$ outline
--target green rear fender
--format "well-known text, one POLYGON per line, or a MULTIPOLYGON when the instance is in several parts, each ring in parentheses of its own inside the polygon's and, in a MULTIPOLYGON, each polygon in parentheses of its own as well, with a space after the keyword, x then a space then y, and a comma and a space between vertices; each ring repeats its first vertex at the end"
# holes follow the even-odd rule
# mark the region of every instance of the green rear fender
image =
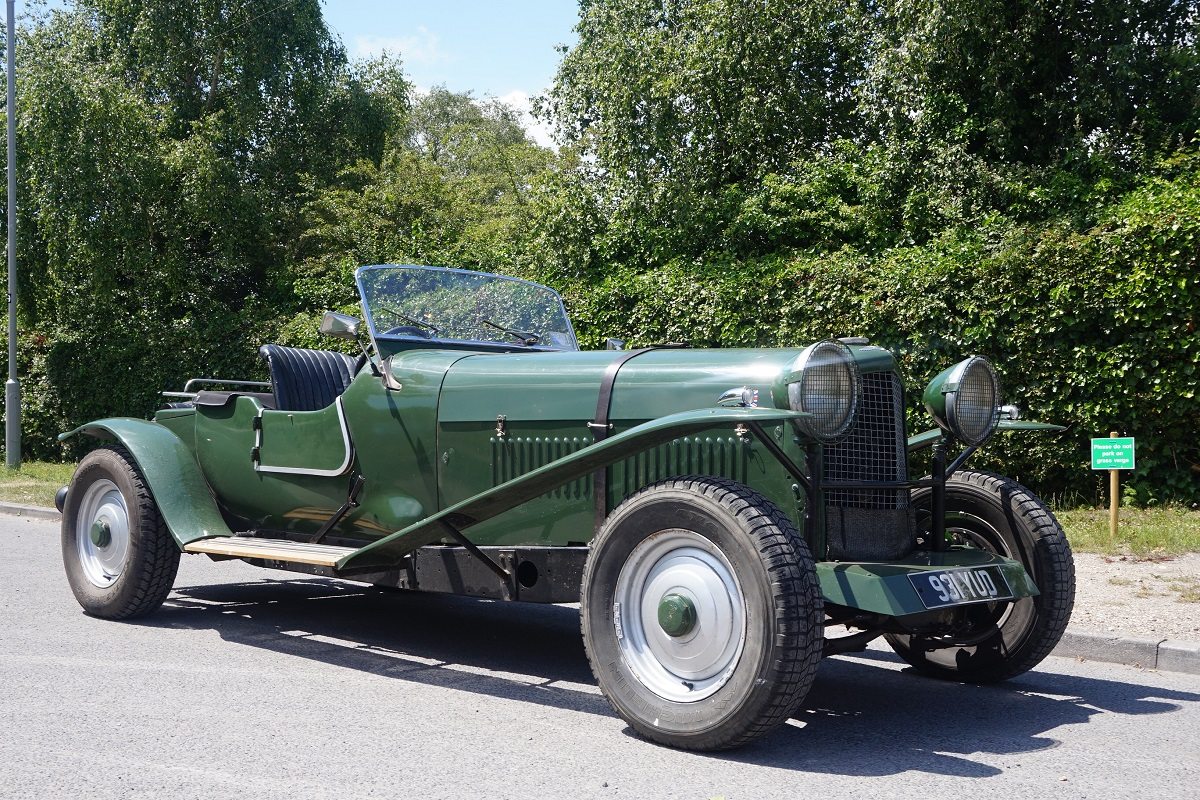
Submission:
POLYGON ((195 458, 184 442, 167 428, 154 422, 131 418, 110 418, 87 423, 58 437, 61 442, 81 432, 100 438, 114 438, 126 448, 139 466, 148 486, 173 537, 181 548, 192 541, 218 536, 231 536, 232 532, 224 521, 209 487, 195 458))

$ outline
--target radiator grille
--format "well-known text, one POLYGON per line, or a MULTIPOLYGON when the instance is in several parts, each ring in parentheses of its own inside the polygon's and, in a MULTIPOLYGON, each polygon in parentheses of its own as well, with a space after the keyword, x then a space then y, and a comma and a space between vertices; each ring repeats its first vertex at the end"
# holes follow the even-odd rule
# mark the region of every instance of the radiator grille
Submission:
MULTIPOLYGON (((858 417, 847 438, 825 449, 825 477, 827 481, 901 481, 907 479, 907 457, 902 386, 898 376, 889 371, 863 374, 863 400, 858 417)), ((842 560, 876 560, 900 557, 910 552, 914 545, 913 523, 908 489, 872 489, 868 490, 830 490, 826 492, 827 526, 830 558, 842 560)))

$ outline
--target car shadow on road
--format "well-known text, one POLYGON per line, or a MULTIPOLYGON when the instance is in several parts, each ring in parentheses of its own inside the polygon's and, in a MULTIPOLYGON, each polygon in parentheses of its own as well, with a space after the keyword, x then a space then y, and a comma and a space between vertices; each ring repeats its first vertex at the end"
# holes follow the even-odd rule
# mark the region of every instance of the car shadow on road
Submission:
POLYGON ((613 717, 613 712, 596 687, 581 642, 578 611, 570 607, 491 601, 455 596, 383 589, 318 578, 176 587, 161 611, 143 624, 214 630, 225 640, 281 652, 328 664, 421 683, 613 717))
MULTIPOLYGON (((393 592, 337 581, 315 578, 177 587, 162 611, 142 624, 176 628, 215 630, 226 640, 397 679, 604 716, 614 714, 595 686, 581 643, 577 608, 505 603, 409 592, 393 592)), ((877 777, 911 770, 960 777, 989 777, 1019 764, 1021 755, 1058 746, 1052 732, 1061 725, 1079 724, 1104 714, 1168 714, 1185 702, 1200 702, 1200 693, 1181 692, 1139 683, 1131 670, 1129 681, 1104 680, 1056 672, 1054 659, 1032 672, 998 686, 970 686, 926 678, 909 669, 895 670, 898 661, 885 651, 868 652, 824 661, 804 706, 785 726, 751 746, 725 754, 695 755, 799 771, 877 777)))
POLYGON ((907 666, 903 670, 881 668, 880 662, 901 663, 883 652, 869 652, 866 658, 846 657, 824 660, 813 688, 799 714, 777 733, 746 749, 722 756, 734 761, 840 775, 883 776, 910 770, 960 777, 990 777, 1021 763, 1021 756, 1059 746, 1053 732, 1060 726, 1087 723, 1094 717, 1109 714, 1165 714, 1178 710, 1184 702, 1200 702, 1200 693, 1181 692, 1137 683, 1133 671, 1129 682, 1089 678, 1056 671, 1057 658, 1043 663, 1034 671, 996 686, 972 686, 923 677, 907 666), (857 745, 861 742, 873 743, 867 752, 857 745))

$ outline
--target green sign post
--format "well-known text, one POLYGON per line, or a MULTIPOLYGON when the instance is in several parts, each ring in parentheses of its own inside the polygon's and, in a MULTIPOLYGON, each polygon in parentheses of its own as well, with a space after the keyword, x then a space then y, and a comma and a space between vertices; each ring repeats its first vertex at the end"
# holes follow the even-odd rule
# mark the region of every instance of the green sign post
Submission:
POLYGON ((1091 443, 1091 465, 1093 470, 1108 470, 1110 477, 1110 544, 1116 541, 1118 525, 1119 495, 1120 495, 1119 476, 1120 470, 1131 470, 1135 468, 1135 437, 1119 437, 1118 432, 1112 431, 1109 438, 1092 438, 1091 443))

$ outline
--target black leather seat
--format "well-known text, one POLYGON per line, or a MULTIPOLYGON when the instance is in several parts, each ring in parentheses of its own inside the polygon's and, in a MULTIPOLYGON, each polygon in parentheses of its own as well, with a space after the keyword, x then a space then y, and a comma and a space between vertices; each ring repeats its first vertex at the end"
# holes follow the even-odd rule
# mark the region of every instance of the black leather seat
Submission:
POLYGON ((275 408, 279 410, 314 411, 327 407, 347 389, 361 365, 362 358, 355 358, 339 352, 288 347, 276 344, 266 344, 259 348, 259 354, 267 360, 275 401, 275 408))

